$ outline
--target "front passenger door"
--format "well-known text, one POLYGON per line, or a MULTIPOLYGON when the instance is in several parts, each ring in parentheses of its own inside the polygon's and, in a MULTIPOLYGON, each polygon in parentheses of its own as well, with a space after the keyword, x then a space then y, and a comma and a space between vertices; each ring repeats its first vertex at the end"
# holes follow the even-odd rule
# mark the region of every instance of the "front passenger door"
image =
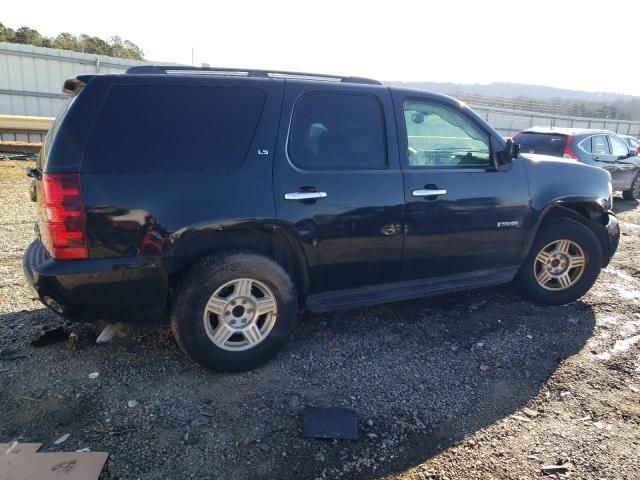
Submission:
POLYGON ((401 160, 405 189, 405 236, 403 260, 403 278, 407 280, 464 275, 473 272, 496 272, 504 270, 516 270, 521 260, 524 231, 529 213, 529 199, 528 184, 524 164, 516 159, 512 163, 496 169, 493 162, 492 142, 499 146, 503 141, 493 137, 466 107, 447 104, 435 100, 407 97, 396 91, 394 101, 400 134, 401 160))
POLYGON ((638 168, 635 162, 637 162, 637 157, 631 157, 629 154, 629 148, 622 140, 614 136, 609 136, 609 138, 612 150, 612 154, 616 159, 615 177, 612 173, 612 184, 614 190, 626 190, 630 188, 638 168))

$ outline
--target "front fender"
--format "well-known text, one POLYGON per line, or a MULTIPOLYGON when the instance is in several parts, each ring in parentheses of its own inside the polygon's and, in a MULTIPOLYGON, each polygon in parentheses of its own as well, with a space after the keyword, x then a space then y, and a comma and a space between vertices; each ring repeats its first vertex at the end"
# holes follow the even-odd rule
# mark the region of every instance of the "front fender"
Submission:
POLYGON ((575 161, 541 156, 524 156, 517 159, 524 161, 529 183, 532 207, 536 212, 541 212, 550 205, 554 203, 596 203, 605 211, 611 209, 611 199, 612 195, 611 184, 611 176, 608 171, 598 167, 583 164, 575 161))
POLYGON ((594 167, 571 161, 556 159, 551 160, 543 157, 535 158, 525 156, 517 158, 525 163, 529 182, 531 209, 531 218, 525 242, 524 259, 527 256, 540 227, 550 214, 569 217, 587 225, 598 234, 600 229, 606 232, 606 226, 608 222, 608 212, 612 207, 612 195, 611 176, 608 172, 598 167, 594 167))

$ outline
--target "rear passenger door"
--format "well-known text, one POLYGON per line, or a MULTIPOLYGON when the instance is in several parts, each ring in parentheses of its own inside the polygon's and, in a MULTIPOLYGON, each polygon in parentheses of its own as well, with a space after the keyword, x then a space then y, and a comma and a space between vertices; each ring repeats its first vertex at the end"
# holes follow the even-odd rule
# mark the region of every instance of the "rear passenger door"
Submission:
POLYGON ((400 271, 403 236, 403 185, 398 159, 396 130, 389 89, 379 86, 321 84, 287 79, 274 168, 275 201, 277 218, 302 246, 309 269, 311 294, 332 290, 348 289, 397 281, 400 271))

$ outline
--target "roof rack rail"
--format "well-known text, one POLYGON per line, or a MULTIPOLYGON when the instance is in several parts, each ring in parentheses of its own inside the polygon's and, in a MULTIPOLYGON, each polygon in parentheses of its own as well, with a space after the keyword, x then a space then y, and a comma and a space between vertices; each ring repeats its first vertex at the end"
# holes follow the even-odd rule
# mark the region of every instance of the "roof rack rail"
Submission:
POLYGON ((371 79, 359 77, 347 77, 332 75, 297 72, 279 71, 246 69, 226 68, 198 67, 180 66, 144 65, 146 66, 134 66, 129 68, 126 72, 128 74, 157 74, 190 75, 233 76, 286 79, 338 82, 377 85, 382 85, 382 82, 371 79))

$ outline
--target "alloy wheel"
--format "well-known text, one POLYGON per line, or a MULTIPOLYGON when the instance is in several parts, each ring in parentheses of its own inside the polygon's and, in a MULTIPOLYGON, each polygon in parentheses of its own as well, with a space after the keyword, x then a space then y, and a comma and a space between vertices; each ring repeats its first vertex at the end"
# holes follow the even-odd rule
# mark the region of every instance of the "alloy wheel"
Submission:
POLYGON ((571 240, 561 239, 550 243, 540 250, 536 257, 533 265, 535 278, 537 282, 542 288, 553 291, 559 291, 568 289, 577 283, 584 273, 587 262, 587 257, 581 246, 571 240))
POLYGON ((277 303, 274 295, 270 288, 260 281, 249 278, 240 278, 226 283, 218 288, 210 297, 205 307, 203 318, 205 330, 210 340, 218 347, 230 351, 243 351, 254 347, 260 343, 269 335, 277 319, 277 303))

